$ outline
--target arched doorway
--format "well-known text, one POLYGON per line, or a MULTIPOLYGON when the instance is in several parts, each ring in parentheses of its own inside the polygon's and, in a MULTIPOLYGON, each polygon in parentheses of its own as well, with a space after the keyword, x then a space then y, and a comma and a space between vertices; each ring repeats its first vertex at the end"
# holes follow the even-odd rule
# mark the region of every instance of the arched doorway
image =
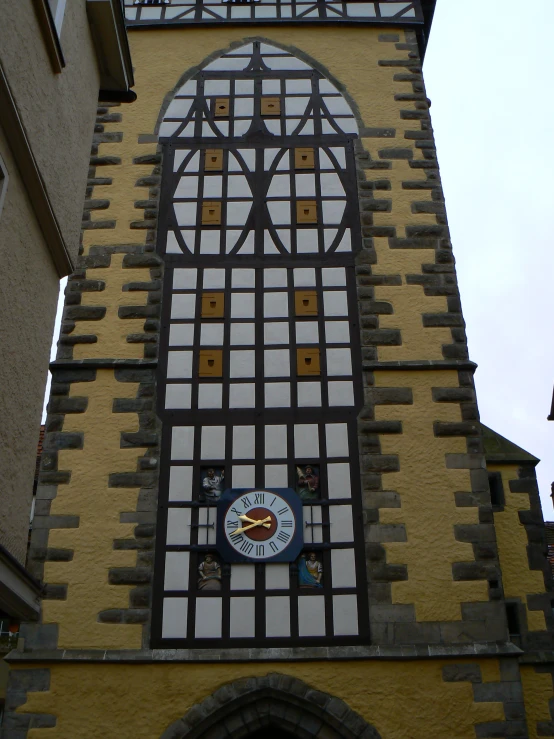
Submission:
POLYGON ((250 735, 247 739, 294 739, 294 735, 276 726, 269 726, 250 735))
POLYGON ((376 729, 340 699, 313 688, 303 681, 284 674, 272 673, 266 676, 245 678, 224 685, 202 702, 194 706, 180 719, 172 724, 162 735, 160 739, 262 739, 346 739, 382 739, 376 729))

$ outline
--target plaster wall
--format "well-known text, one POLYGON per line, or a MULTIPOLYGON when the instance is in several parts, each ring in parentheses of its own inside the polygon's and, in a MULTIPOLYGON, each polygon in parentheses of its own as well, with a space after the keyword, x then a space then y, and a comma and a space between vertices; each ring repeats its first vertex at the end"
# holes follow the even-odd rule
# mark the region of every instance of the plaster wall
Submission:
MULTIPOLYGON (((505 715, 501 702, 475 702, 471 682, 443 682, 442 669, 448 662, 437 660, 430 662, 338 662, 249 664, 81 665, 56 665, 51 667, 50 687, 49 691, 29 693, 22 711, 41 714, 48 713, 57 716, 56 727, 44 730, 30 729, 28 739, 69 739, 101 736, 105 739, 157 739, 175 721, 185 715, 193 705, 205 699, 221 686, 244 677, 265 675, 274 672, 291 675, 306 682, 312 687, 340 698, 376 728, 383 739, 475 739, 475 724, 502 721, 505 715)), ((494 683, 500 679, 498 662, 481 660, 480 664, 484 683, 494 683)))
POLYGON ((88 23, 85 0, 67 1, 60 42, 67 65, 60 74, 54 74, 51 66, 32 0, 0 0, 0 62, 7 78, 35 158, 46 186, 47 192, 70 253, 75 259, 78 253, 82 212, 89 163, 90 147, 100 84, 96 58, 88 23))
POLYGON ((525 701, 529 734, 529 739, 538 739, 545 736, 552 736, 552 717, 550 707, 554 701, 552 697, 552 674, 548 672, 538 672, 534 666, 529 665, 521 668, 521 676, 525 701))
POLYGON ((528 537, 524 526, 519 519, 518 512, 529 510, 529 498, 526 494, 510 492, 510 481, 518 480, 518 465, 504 465, 500 466, 488 465, 489 472, 501 472, 505 499, 504 509, 494 515, 500 562, 502 573, 505 598, 520 598, 526 609, 529 631, 546 631, 545 617, 543 610, 530 610, 526 596, 545 592, 544 580, 542 570, 530 570, 527 552, 528 537))
POLYGON ((0 366, 0 438, 0 542, 24 565, 40 422, 59 287, 57 275, 14 161, 6 142, 3 131, 0 127, 0 153, 9 172, 9 183, 0 222, 0 263, 2 267, 2 278, 0 282, 0 345, 3 351, 0 366))

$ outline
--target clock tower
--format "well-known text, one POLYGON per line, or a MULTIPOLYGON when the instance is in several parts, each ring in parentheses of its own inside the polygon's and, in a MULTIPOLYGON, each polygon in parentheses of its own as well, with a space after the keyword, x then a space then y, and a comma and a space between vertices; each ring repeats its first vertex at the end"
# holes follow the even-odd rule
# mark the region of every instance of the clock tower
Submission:
POLYGON ((5 737, 250 739, 273 732, 303 739, 457 739, 554 736, 550 712, 554 650, 551 583, 534 469, 538 460, 480 423, 467 347, 422 68, 435 0, 268 0, 233 2, 218 0, 124 0, 138 96, 132 106, 100 102, 93 143, 79 271, 70 278, 52 390, 30 557, 34 575, 45 583, 41 622, 22 626, 22 639, 9 658, 13 673, 5 737))

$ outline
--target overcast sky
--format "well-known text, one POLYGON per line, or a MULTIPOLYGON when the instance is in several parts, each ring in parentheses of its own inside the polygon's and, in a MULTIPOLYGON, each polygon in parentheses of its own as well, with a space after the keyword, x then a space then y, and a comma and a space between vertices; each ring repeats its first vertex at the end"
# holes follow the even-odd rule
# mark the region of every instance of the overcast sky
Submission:
POLYGON ((547 422, 554 380, 554 338, 551 331, 554 316, 552 239, 554 159, 553 132, 554 116, 552 35, 554 31, 554 2, 547 0, 439 0, 424 67, 428 95, 432 100, 432 114, 471 355, 478 366, 476 382, 482 422, 542 459, 537 469, 545 519, 554 520, 549 484, 554 480, 554 459, 551 452, 554 435, 554 422, 547 422))
POLYGON ((481 421, 541 459, 537 471, 545 520, 554 520, 549 484, 554 480, 554 422, 545 421, 550 409, 554 379, 554 291, 553 226, 554 132, 553 59, 554 3, 549 0, 438 0, 424 70, 437 146, 471 357, 479 366, 475 376, 481 421))

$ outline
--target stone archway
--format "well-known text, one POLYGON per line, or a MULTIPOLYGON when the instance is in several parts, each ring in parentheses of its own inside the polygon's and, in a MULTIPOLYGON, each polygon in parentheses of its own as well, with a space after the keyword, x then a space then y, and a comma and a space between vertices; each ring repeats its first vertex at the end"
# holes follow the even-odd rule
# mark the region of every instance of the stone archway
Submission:
POLYGON ((241 679, 223 686, 202 702, 192 707, 185 716, 174 723, 162 734, 161 739, 238 739, 256 736, 258 731, 271 727, 277 727, 299 739, 381 739, 379 733, 342 700, 312 688, 302 681, 288 675, 272 673, 266 676, 241 679))

